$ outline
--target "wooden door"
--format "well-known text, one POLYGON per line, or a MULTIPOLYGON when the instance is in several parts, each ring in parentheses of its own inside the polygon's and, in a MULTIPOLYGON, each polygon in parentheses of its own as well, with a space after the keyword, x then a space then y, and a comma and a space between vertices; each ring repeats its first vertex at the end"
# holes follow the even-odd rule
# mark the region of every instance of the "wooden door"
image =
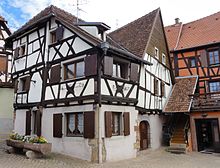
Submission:
POLYGON ((140 130, 140 150, 143 150, 148 148, 148 123, 146 121, 142 121, 140 124, 139 128, 140 130))

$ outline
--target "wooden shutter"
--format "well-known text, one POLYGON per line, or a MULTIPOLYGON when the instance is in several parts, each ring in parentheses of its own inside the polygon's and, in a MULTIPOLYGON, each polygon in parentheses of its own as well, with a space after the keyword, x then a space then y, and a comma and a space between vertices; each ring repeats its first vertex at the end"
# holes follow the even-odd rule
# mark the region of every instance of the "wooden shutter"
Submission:
POLYGON ((19 54, 19 47, 17 47, 16 49, 15 47, 14 54, 14 59, 18 58, 19 54))
POLYGON ((130 135, 130 113, 128 112, 124 112, 124 135, 126 136, 130 135))
POLYGON ((60 82, 61 70, 61 65, 59 64, 57 65, 56 65, 51 68, 50 75, 50 83, 56 83, 60 82))
POLYGON ((25 81, 24 85, 26 85, 24 87, 26 92, 28 92, 30 88, 31 77, 29 76, 28 75, 25 79, 25 81))
POLYGON ((110 76, 114 75, 113 74, 113 57, 105 56, 104 59, 104 74, 110 76))
POLYGON ((112 135, 112 112, 105 112, 105 136, 107 137, 111 137, 112 135))
POLYGON ((38 110, 36 112, 36 121, 35 119, 36 123, 36 130, 37 128, 36 132, 37 136, 41 136, 41 112, 42 111, 38 110))
POLYGON ((26 126, 25 135, 31 135, 31 111, 29 110, 30 111, 26 111, 26 126))
POLYGON ((138 70, 138 66, 140 65, 133 63, 131 63, 130 76, 130 80, 136 82, 138 81, 138 75, 139 77, 138 70))
POLYGON ((95 112, 93 111, 89 112, 85 112, 84 115, 84 138, 89 138, 91 139, 95 137, 95 112))
POLYGON ((93 55, 88 55, 85 59, 85 76, 97 75, 95 74, 97 74, 97 55, 95 54, 93 55))
POLYGON ((202 65, 200 66, 204 67, 208 67, 207 54, 205 50, 201 50, 203 51, 200 51, 200 55, 201 63, 202 65))
POLYGON ((62 134, 63 136, 62 131, 62 114, 60 113, 58 114, 53 114, 53 137, 62 138, 62 134))
POLYGON ((18 87, 18 79, 15 79, 14 84, 14 93, 17 93, 18 87))
POLYGON ((59 41, 63 39, 63 36, 64 28, 61 26, 57 28, 56 31, 56 40, 59 41))

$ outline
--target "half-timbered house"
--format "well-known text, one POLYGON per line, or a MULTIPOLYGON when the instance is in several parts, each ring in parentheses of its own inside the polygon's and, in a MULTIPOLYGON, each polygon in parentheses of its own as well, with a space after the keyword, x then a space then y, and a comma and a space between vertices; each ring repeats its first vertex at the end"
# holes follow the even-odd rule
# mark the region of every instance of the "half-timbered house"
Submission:
POLYGON ((159 8, 146 15, 114 31, 109 34, 109 41, 116 45, 120 45, 120 47, 139 56, 139 57, 153 64, 151 66, 141 65, 140 76, 140 84, 138 92, 138 102, 136 106, 136 110, 138 111, 138 118, 137 122, 139 127, 135 128, 138 130, 138 137, 140 145, 140 150, 149 148, 156 149, 161 146, 162 136, 163 116, 161 116, 162 110, 164 106, 169 95, 171 89, 174 82, 173 77, 169 55, 169 51, 167 45, 165 34, 163 27, 161 12, 159 8))
POLYGON ((117 30, 106 36, 106 32, 110 27, 103 23, 97 22, 86 22, 77 18, 70 14, 54 6, 50 6, 38 14, 10 36, 7 40, 7 47, 13 49, 12 77, 16 84, 15 89, 15 101, 14 105, 16 113, 15 124, 15 131, 20 134, 31 135, 35 134, 44 136, 52 145, 52 151, 66 154, 91 161, 104 161, 117 160, 135 157, 140 149, 146 149, 150 144, 153 149, 159 147, 161 143, 162 121, 160 114, 172 86, 172 82, 168 49, 166 43, 160 11, 158 9, 139 19, 117 30), (126 38, 124 31, 131 35, 126 38), (129 43, 130 46, 126 46, 122 43, 129 43), (134 51, 130 47, 135 44, 134 51))
POLYGON ((219 65, 220 61, 220 32, 218 28, 220 25, 220 12, 214 14, 192 22, 184 24, 180 22, 178 18, 176 19, 176 23, 173 25, 165 27, 166 34, 169 46, 173 66, 173 70, 178 81, 178 87, 175 87, 170 100, 167 105, 165 111, 168 115, 171 111, 174 114, 172 118, 176 118, 176 121, 169 125, 174 128, 173 136, 173 141, 171 138, 171 143, 180 143, 184 144, 187 143, 196 151, 219 151, 219 140, 220 136, 219 133, 220 115, 219 111, 220 103, 219 105, 220 81, 220 69, 219 65), (178 96, 177 92, 181 93, 178 96), (173 99, 177 100, 176 103, 173 99), (182 134, 182 137, 178 136, 182 134))
POLYGON ((7 25, 7 23, 5 19, 1 16, 0 17, 0 108, 0 138, 4 138, 8 136, 8 134, 12 131, 13 127, 13 103, 14 91, 12 83, 10 79, 11 65, 11 57, 12 55, 11 50, 7 50, 4 48, 5 42, 5 40, 11 33, 7 25))

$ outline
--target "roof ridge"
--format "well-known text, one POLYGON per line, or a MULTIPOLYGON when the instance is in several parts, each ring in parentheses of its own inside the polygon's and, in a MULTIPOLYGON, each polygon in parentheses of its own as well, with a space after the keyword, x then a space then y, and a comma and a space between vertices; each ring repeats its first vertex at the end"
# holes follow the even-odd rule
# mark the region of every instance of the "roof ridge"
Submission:
POLYGON ((158 8, 154 10, 136 19, 132 21, 117 29, 109 33, 109 35, 112 33, 114 33, 121 30, 121 29, 125 28, 131 24, 138 21, 139 20, 144 19, 142 18, 146 17, 155 12, 156 14, 156 11, 160 10, 160 8, 158 8))

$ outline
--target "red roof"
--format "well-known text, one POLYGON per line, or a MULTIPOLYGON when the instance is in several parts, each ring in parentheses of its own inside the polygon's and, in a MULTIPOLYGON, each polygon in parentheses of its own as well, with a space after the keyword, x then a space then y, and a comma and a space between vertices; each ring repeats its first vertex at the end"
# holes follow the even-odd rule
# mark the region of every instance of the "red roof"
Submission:
POLYGON ((189 112, 189 111, 191 107, 191 103, 192 101, 189 95, 193 95, 195 91, 197 82, 197 78, 196 76, 193 76, 189 77, 184 77, 176 78, 175 80, 176 82, 174 86, 173 87, 171 94, 165 107, 163 111, 166 112, 189 112))
POLYGON ((200 19, 189 23, 183 24, 181 24, 181 23, 165 27, 165 31, 170 51, 171 50, 179 50, 189 48, 191 48, 199 46, 208 45, 208 44, 220 42, 220 30, 219 32, 220 24, 220 12, 208 16, 200 19), (178 42, 178 37, 180 31, 180 37, 178 42))

